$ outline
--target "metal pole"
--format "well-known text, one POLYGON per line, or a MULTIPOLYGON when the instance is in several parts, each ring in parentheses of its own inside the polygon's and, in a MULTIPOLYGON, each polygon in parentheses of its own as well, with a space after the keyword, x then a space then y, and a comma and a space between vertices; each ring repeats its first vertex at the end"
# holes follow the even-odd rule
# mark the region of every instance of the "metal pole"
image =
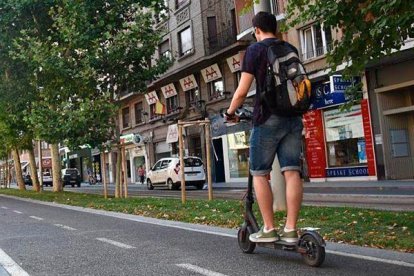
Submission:
POLYGON ((209 200, 212 200, 213 198, 212 186, 211 175, 211 157, 210 148, 211 144, 210 137, 210 123, 209 119, 206 119, 206 123, 204 127, 205 129, 205 137, 207 161, 207 171, 208 191, 208 196, 209 200))
POLYGON ((39 167, 39 173, 38 178, 39 176, 40 191, 43 191, 43 180, 42 163, 42 153, 41 144, 41 140, 38 140, 38 151, 39 167))
POLYGON ((102 157, 102 166, 103 178, 104 194, 104 198, 107 199, 108 197, 108 190, 107 183, 106 166, 106 154, 104 149, 102 157))
POLYGON ((181 181, 181 189, 182 203, 185 204, 186 202, 185 174, 184 172, 185 168, 183 153, 183 146, 184 148, 183 141, 183 135, 182 137, 183 131, 183 127, 184 126, 180 125, 181 121, 178 121, 178 128, 179 148, 179 155, 180 161, 181 181))
POLYGON ((125 146, 122 146, 122 166, 124 185, 124 198, 128 198, 128 186, 127 181, 128 183, 127 176, 126 161, 125 146))

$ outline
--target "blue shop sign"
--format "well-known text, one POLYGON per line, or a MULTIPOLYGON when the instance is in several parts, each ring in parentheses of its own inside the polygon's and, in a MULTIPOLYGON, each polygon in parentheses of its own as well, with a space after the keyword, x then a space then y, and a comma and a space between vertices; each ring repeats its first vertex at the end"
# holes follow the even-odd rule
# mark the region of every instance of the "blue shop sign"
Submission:
POLYGON ((367 176, 369 175, 368 171, 368 167, 347 167, 345 168, 332 168, 326 169, 326 176, 329 177, 339 177, 358 176, 367 176))
POLYGON ((354 83, 360 82, 360 78, 355 78, 352 80, 344 80, 341 75, 334 75, 330 77, 330 81, 311 87, 314 91, 315 98, 311 105, 311 109, 318 109, 330 106, 344 103, 348 100, 344 93, 346 89, 354 83))

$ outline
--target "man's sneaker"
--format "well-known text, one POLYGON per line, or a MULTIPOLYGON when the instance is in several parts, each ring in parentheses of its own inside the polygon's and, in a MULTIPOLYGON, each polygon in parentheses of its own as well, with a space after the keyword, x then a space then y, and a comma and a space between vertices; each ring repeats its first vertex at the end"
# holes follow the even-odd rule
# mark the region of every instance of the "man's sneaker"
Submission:
POLYGON ((254 233, 249 236, 249 240, 253 242, 259 243, 262 242, 274 242, 280 239, 278 235, 274 229, 269 232, 264 232, 264 227, 263 227, 256 233, 254 233))
POLYGON ((294 243, 298 242, 298 235, 296 230, 291 231, 287 232, 284 231, 284 228, 282 228, 278 233, 280 240, 290 243, 294 243))

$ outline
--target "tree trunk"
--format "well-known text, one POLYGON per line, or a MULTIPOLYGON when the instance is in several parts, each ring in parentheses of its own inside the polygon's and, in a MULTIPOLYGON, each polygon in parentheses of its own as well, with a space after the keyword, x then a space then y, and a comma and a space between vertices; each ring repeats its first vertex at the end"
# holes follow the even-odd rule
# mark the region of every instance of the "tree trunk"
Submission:
POLYGON ((61 173, 61 164, 59 156, 59 150, 58 145, 56 142, 55 144, 51 144, 52 169, 53 185, 53 192, 61 192, 63 191, 61 173))
MULTIPOLYGON (((29 153, 29 161, 30 165, 31 177, 33 188, 34 191, 39 192, 40 192, 40 186, 37 172, 37 168, 36 164, 34 150, 32 146, 28 151, 29 153)), ((39 161, 40 162, 41 162, 40 158, 39 161)))
POLYGON ((14 163, 15 170, 16 174, 16 178, 17 184, 19 188, 20 191, 26 190, 26 189, 22 173, 20 158, 19 153, 17 149, 13 149, 12 152, 14 163))
POLYGON ((121 189, 121 175, 122 177, 121 168, 121 153, 119 145, 118 148, 117 155, 116 172, 116 177, 115 194, 115 198, 120 198, 121 196, 120 187, 121 189))

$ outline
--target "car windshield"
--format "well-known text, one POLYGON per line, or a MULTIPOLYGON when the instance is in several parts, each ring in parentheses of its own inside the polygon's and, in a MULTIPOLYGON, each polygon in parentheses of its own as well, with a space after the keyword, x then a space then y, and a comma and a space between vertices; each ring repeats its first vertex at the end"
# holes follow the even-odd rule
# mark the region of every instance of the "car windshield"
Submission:
POLYGON ((197 158, 186 158, 184 159, 185 167, 199 167, 203 165, 201 164, 203 164, 201 160, 197 158))

